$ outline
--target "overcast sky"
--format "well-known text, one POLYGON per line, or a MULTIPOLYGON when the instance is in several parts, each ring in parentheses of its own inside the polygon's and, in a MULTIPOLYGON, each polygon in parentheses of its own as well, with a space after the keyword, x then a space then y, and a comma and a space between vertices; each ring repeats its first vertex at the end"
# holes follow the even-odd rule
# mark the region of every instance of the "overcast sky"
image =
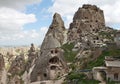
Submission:
POLYGON ((104 12, 105 17, 106 25, 118 29, 120 28, 120 0, 0 0, 0 45, 28 45, 31 43, 33 43, 37 45, 40 45, 42 42, 50 24, 51 24, 53 14, 56 12, 58 12, 62 17, 65 22, 66 29, 67 28, 69 27, 69 23, 72 22, 72 19, 75 12, 80 7, 84 4, 89 4, 96 5, 101 8, 104 12))

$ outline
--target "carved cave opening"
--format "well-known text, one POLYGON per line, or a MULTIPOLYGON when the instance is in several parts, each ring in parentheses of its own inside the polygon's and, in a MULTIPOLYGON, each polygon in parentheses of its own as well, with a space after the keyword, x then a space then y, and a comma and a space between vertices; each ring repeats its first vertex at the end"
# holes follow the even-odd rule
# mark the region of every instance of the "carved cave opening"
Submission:
POLYGON ((47 74, 45 73, 42 75, 45 77, 47 77, 47 74))
POLYGON ((57 54, 58 52, 58 50, 56 48, 55 50, 51 50, 51 54, 57 54))
POLYGON ((58 67, 54 66, 51 66, 50 69, 52 70, 54 70, 58 67))
POLYGON ((59 58, 58 57, 54 57, 50 59, 49 62, 50 63, 54 64, 59 62, 59 58))

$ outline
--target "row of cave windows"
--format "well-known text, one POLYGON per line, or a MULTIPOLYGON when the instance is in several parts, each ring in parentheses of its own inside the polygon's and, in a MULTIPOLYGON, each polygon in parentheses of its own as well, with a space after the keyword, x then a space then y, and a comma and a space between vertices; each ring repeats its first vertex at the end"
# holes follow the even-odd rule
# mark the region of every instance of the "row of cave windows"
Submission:
POLYGON ((58 52, 58 50, 56 48, 55 50, 51 50, 51 54, 57 54, 58 52))
MULTIPOLYGON (((92 29, 93 32, 98 32, 100 30, 98 29, 92 29)), ((91 28, 94 26, 90 25, 88 26, 91 28)), ((76 25, 78 25, 80 23, 76 23, 76 25)), ((77 28, 78 26, 75 27, 77 28)), ((99 27, 99 26, 98 25, 98 27, 99 27)), ((79 33, 79 32, 78 31, 78 33, 79 33)))
MULTIPOLYGON (((85 19, 88 19, 88 17, 85 17, 85 19)), ((94 21, 97 22, 98 22, 98 20, 94 21)), ((93 20, 90 21, 93 22, 93 20)))
MULTIPOLYGON (((58 67, 54 66, 51 66, 50 69, 52 70, 54 70, 58 67)), ((47 77, 47 73, 45 73, 42 75, 46 78, 47 77)))
MULTIPOLYGON (((52 53, 50 54, 57 54, 58 52, 58 50, 56 49, 54 50, 49 51, 52 53)), ((42 55, 42 52, 41 53, 42 55)))
MULTIPOLYGON (((79 23, 76 23, 76 25, 79 25, 79 23)), ((98 22, 98 20, 95 21, 98 22)), ((92 27, 92 25, 89 26, 92 27)), ((90 21, 85 21, 88 22, 90 21)), ((91 21, 92 23, 92 20, 91 21)))
POLYGON ((49 61, 50 64, 59 64, 60 62, 59 58, 55 56, 56 57, 51 58, 49 61))
MULTIPOLYGON (((98 32, 100 30, 98 29, 92 29, 93 32, 98 32)), ((77 31, 77 33, 80 33, 82 31, 77 31)), ((92 25, 90 25, 90 28, 92 28, 92 25)), ((77 27, 76 26, 76 28, 77 28, 77 27)))
MULTIPOLYGON (((50 69, 52 70, 54 70, 58 67, 54 66, 51 66, 50 69)), ((47 73, 43 73, 43 77, 47 78, 48 74, 47 76, 47 73)), ((40 74, 39 72, 38 74, 40 74)))

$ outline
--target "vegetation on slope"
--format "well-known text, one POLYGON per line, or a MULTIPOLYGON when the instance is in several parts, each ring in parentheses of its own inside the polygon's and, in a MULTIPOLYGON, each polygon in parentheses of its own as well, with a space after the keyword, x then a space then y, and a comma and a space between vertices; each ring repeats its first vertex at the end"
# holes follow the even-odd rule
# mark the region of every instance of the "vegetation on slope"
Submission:
POLYGON ((103 38, 110 39, 113 41, 114 39, 114 35, 116 34, 116 30, 112 30, 114 31, 108 32, 103 31, 99 32, 99 35, 103 37, 103 38))
POLYGON ((65 44, 61 47, 64 51, 64 56, 67 62, 73 62, 75 58, 75 57, 77 54, 77 52, 71 50, 74 48, 74 43, 70 43, 70 44, 67 43, 65 44))
MULTIPOLYGON (((102 53, 97 59, 93 61, 92 59, 92 61, 90 60, 88 61, 86 67, 83 69, 92 69, 94 67, 100 66, 104 66, 105 64, 104 65, 105 56, 109 56, 113 57, 120 58, 120 49, 109 49, 111 50, 106 50, 102 52, 102 53)), ((88 84, 86 83, 93 84, 98 84, 99 82, 100 81, 92 80, 88 80, 86 76, 84 74, 74 71, 77 69, 72 69, 72 70, 66 77, 66 81, 68 82, 63 84, 67 84, 69 82, 72 84, 88 84)), ((70 43, 72 44, 66 44, 62 46, 62 50, 63 48, 65 52, 64 55, 65 57, 68 62, 73 62, 75 59, 75 55, 76 57, 77 52, 73 52, 72 50, 74 46, 74 44, 70 43)), ((113 82, 109 82, 109 81, 106 83, 111 84, 116 84, 113 82)), ((74 68, 78 68, 73 64, 75 63, 72 63, 72 66, 74 66, 74 68)))
POLYGON ((104 64, 105 56, 108 56, 120 58, 120 49, 116 49, 112 50, 109 50, 103 51, 102 55, 98 57, 95 61, 90 61, 87 66, 87 68, 92 69, 94 67, 99 66, 103 66, 104 64))
POLYGON ((80 72, 72 72, 68 74, 66 78, 66 82, 63 84, 70 84, 68 83, 73 84, 98 84, 99 82, 100 81, 92 80, 88 79, 86 75, 80 72), (67 80, 68 80, 68 81, 67 82, 67 80))

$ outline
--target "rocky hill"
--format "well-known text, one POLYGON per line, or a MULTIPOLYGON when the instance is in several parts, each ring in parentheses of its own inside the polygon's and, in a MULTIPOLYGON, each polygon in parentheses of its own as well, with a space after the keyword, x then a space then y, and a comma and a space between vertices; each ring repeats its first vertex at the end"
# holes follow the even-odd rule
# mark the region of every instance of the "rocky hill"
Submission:
MULTIPOLYGON (((111 28, 106 26, 105 23, 104 15, 103 10, 94 5, 86 4, 81 7, 83 8, 79 8, 77 12, 74 14, 73 21, 70 25, 70 27, 68 31, 68 43, 62 46, 65 46, 64 51, 65 50, 68 49, 70 50, 69 51, 73 53, 78 53, 74 55, 66 51, 67 55, 65 55, 65 57, 67 56, 67 58, 72 57, 72 59, 70 67, 72 69, 70 73, 67 77, 67 81, 68 79, 70 82, 70 80, 78 79, 77 84, 78 82, 81 84, 81 83, 84 84, 88 83, 87 80, 89 79, 92 79, 92 77, 91 73, 87 74, 84 73, 87 72, 91 72, 92 68, 95 67, 100 66, 104 66, 104 62, 105 56, 115 56, 120 54, 115 51, 119 51, 118 47, 115 41, 114 40, 117 30, 115 30, 111 28), (70 49, 65 45, 70 46, 74 46, 70 49), (112 50, 113 53, 117 53, 114 55, 112 54, 110 50, 112 50), (86 82, 83 83, 82 81, 85 80, 86 78, 86 82), (109 55, 107 54, 104 53, 109 53, 109 55), (84 74, 84 78, 83 76, 84 74)), ((98 82, 93 81, 93 82, 90 80, 91 82, 91 84, 98 84, 98 82)), ((75 84, 74 80, 73 83, 72 83, 72 80, 70 84, 75 84)), ((68 81, 67 82, 68 84, 68 81)))
POLYGON ((101 30, 105 28, 105 23, 103 11, 94 5, 93 6, 91 5, 83 5, 83 7, 78 9, 78 10, 75 14, 73 18, 73 21, 70 25, 70 27, 68 33, 68 41, 76 41, 81 39, 82 41, 82 39, 85 40, 85 39, 89 41, 90 39, 90 41, 94 41, 92 37, 94 35, 95 37, 96 33, 97 33, 101 30))
POLYGON ((31 44, 31 46, 28 52, 27 53, 27 60, 23 53, 15 57, 9 66, 5 67, 4 58, 2 54, 0 56, 0 84, 63 84, 75 84, 74 78, 75 79, 80 79, 78 80, 79 84, 86 84, 90 82, 91 80, 91 84, 98 84, 98 81, 93 80, 92 77, 92 73, 82 73, 88 71, 90 72, 93 67, 99 66, 103 66, 104 64, 104 59, 106 55, 108 56, 112 55, 113 56, 120 55, 119 48, 117 45, 120 45, 118 37, 119 39, 118 31, 106 26, 105 23, 104 14, 103 10, 102 10, 96 6, 95 5, 85 4, 77 10, 78 11, 74 14, 73 21, 70 25, 70 28, 67 30, 65 29, 64 22, 61 17, 60 14, 56 13, 54 14, 52 22, 46 35, 39 51, 36 50, 33 44, 31 44), (4 71, 4 76, 5 78, 3 80, 2 74, 4 71), (90 81, 87 79, 91 79, 90 81), (81 81, 85 81, 84 83, 81 81))

